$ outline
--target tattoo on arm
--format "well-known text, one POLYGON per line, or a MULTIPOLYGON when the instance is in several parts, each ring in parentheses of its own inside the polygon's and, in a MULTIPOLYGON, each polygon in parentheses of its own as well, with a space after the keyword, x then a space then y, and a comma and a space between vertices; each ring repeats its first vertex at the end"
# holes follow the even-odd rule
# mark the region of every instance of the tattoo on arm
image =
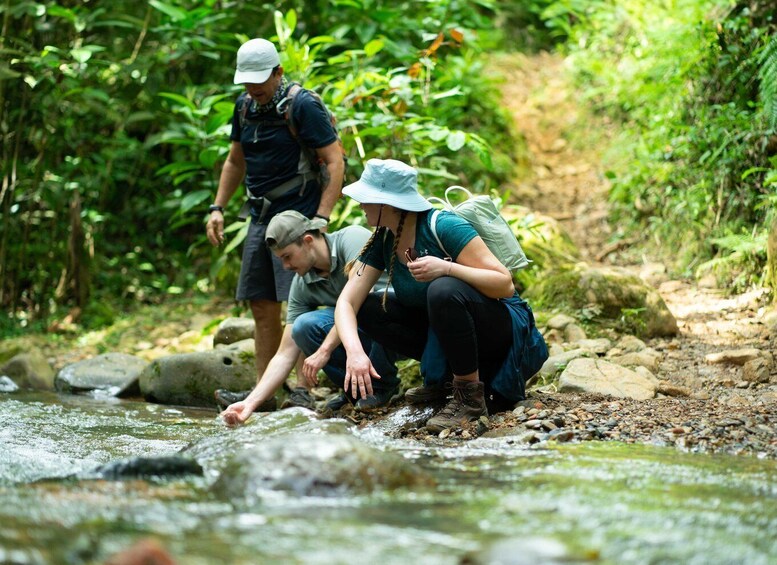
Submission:
POLYGON ((327 166, 322 167, 321 180, 321 188, 322 190, 329 186, 331 182, 331 176, 328 170, 327 166))

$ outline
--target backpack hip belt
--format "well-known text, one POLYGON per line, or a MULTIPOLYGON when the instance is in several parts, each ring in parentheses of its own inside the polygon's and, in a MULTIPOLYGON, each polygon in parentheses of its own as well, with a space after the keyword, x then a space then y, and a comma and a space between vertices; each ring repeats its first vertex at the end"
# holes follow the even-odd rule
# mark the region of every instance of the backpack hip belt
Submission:
POLYGON ((299 196, 303 195, 308 183, 317 177, 316 173, 311 172, 298 174, 287 181, 277 186, 262 196, 257 197, 250 194, 249 191, 248 199, 240 210, 239 217, 244 220, 248 218, 249 213, 252 208, 259 210, 258 219, 259 224, 263 221, 273 201, 284 195, 295 188, 300 187, 299 196))

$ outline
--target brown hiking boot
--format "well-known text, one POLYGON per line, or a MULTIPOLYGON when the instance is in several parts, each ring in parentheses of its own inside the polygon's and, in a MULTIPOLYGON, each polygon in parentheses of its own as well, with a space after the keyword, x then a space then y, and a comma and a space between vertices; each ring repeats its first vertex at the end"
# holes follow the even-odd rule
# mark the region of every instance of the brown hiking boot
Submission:
POLYGON ((480 382, 474 382, 453 380, 453 397, 440 412, 426 423, 426 429, 432 433, 438 433, 445 429, 455 428, 463 425, 470 421, 478 418, 483 415, 487 415, 487 410, 484 398, 484 384, 480 382))
POLYGON ((406 401, 410 404, 426 404, 445 401, 449 393, 450 386, 449 383, 441 383, 435 385, 415 387, 407 390, 405 394, 406 401))

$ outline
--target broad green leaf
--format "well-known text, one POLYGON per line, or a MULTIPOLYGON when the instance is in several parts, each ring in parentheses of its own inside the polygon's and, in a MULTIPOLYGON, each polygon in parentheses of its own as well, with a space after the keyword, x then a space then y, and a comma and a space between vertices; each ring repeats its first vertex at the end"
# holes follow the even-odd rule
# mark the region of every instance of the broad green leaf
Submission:
POLYGON ((203 189, 191 192, 185 195, 181 201, 180 206, 180 210, 182 213, 186 213, 203 202, 209 200, 211 197, 211 191, 203 189))
POLYGON ((79 63, 86 63, 91 57, 93 53, 90 49, 78 48, 70 51, 71 56, 79 63))
POLYGON ((286 24, 289 30, 292 31, 296 29, 297 23, 297 15, 295 10, 292 9, 287 12, 285 19, 286 24))
POLYGON ((216 149, 212 148, 208 148, 200 152, 199 157, 199 161, 202 166, 207 169, 211 169, 214 168, 215 164, 220 158, 220 152, 216 149))
POLYGON ((178 103, 178 105, 183 106, 192 110, 196 110, 196 106, 192 101, 185 97, 179 94, 171 92, 159 92, 158 96, 178 103))
POLYGON ((447 138, 446 143, 449 149, 453 151, 458 151, 465 145, 466 141, 466 136, 465 132, 458 130, 450 132, 447 138))
POLYGON ((384 41, 379 39, 375 39, 367 43, 364 48, 365 53, 368 57, 372 57, 383 49, 385 45, 384 41))
POLYGON ((451 133, 447 128, 442 128, 438 129, 435 129, 428 132, 428 137, 433 141, 441 141, 444 139, 448 138, 451 133))
POLYGON ((172 176, 175 176, 184 172, 201 169, 199 163, 189 162, 173 162, 160 168, 156 173, 158 175, 168 174, 172 176))
POLYGON ((61 6, 55 4, 55 5, 47 7, 46 11, 49 15, 66 19, 72 22, 74 22, 76 18, 75 13, 71 10, 61 6))
POLYGON ((149 5, 170 17, 174 21, 180 21, 187 18, 187 12, 170 4, 162 2, 159 0, 149 0, 149 5))
POLYGON ((432 96, 432 99, 438 100, 449 97, 461 95, 462 91, 460 87, 457 86, 447 91, 438 93, 437 93, 432 96))
POLYGON ((0 80, 7 80, 17 78, 23 75, 20 73, 9 68, 7 64, 3 62, 0 62, 0 80))
POLYGON ((224 250, 224 254, 227 254, 231 252, 241 244, 247 235, 249 222, 241 222, 242 225, 237 226, 239 230, 238 232, 227 245, 224 250))

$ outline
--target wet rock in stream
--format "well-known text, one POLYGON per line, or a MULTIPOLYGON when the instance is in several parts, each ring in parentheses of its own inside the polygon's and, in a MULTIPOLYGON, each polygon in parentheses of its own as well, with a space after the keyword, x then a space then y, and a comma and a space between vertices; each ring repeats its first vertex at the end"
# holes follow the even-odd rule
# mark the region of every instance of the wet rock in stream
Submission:
POLYGON ((214 489, 217 494, 233 501, 244 500, 250 505, 273 491, 280 491, 301 496, 338 496, 344 493, 368 493, 379 489, 416 488, 434 484, 433 480, 400 455, 372 447, 349 434, 313 434, 296 432, 269 438, 250 448, 235 454, 214 485, 214 489))
POLYGON ((117 480, 141 478, 163 478, 193 475, 199 476, 203 475, 203 467, 195 460, 187 457, 175 456, 161 457, 137 457, 109 462, 85 474, 80 475, 76 478, 112 480, 117 480))

